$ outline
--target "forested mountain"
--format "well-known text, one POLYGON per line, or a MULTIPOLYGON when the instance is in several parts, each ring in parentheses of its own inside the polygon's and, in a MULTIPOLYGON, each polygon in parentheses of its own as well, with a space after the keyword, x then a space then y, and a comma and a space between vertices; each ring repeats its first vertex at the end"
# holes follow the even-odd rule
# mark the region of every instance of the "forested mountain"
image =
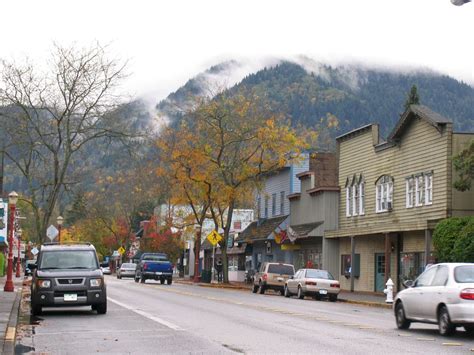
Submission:
MULTIPOLYGON (((351 130, 365 124, 375 122, 380 124, 382 134, 388 134, 403 111, 408 92, 413 85, 417 86, 421 103, 453 120, 455 131, 474 131, 474 88, 448 76, 426 71, 399 72, 386 70, 370 69, 354 66, 343 66, 335 67, 319 64, 310 66, 287 62, 282 62, 275 66, 264 69, 249 75, 236 85, 230 88, 231 92, 241 89, 249 90, 264 98, 274 111, 283 113, 289 117, 294 125, 303 125, 307 127, 316 127, 330 115, 338 118, 339 126, 331 131, 332 136, 351 130)), ((205 88, 210 73, 216 76, 236 63, 230 62, 215 67, 191 80, 178 90, 157 105, 157 109, 173 121, 179 119, 181 113, 180 109, 185 108, 187 100, 194 95, 206 94, 205 88)))

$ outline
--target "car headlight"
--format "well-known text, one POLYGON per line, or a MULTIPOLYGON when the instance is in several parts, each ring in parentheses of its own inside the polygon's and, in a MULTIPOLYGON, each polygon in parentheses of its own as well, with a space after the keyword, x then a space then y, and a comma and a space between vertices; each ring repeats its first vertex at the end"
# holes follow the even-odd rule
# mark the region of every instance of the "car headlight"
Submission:
POLYGON ((100 279, 90 279, 90 286, 93 287, 100 287, 102 283, 102 280, 100 279))
POLYGON ((49 288, 51 285, 51 281, 49 280, 38 280, 38 287, 43 288, 49 288))

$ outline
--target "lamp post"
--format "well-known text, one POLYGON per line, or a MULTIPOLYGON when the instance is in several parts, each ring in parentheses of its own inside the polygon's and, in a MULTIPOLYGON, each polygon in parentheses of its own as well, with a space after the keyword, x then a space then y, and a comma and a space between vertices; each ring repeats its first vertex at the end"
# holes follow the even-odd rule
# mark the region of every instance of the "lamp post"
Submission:
POLYGON ((4 292, 14 292, 14 287, 12 279, 13 267, 13 232, 14 226, 15 210, 16 204, 18 200, 18 194, 13 191, 9 195, 9 216, 8 241, 9 247, 8 256, 7 275, 7 279, 4 288, 4 292))
POLYGON ((57 218, 58 232, 58 243, 61 244, 61 230, 64 219, 62 216, 58 216, 57 218))
POLYGON ((198 283, 199 281, 199 257, 200 249, 201 233, 201 229, 199 225, 195 225, 194 229, 195 231, 195 258, 194 277, 193 282, 198 283))
POLYGON ((21 228, 16 232, 18 243, 18 251, 16 269, 16 277, 20 277, 21 274, 20 273, 21 264, 20 259, 21 255, 20 251, 21 243, 21 238, 22 232, 21 228))

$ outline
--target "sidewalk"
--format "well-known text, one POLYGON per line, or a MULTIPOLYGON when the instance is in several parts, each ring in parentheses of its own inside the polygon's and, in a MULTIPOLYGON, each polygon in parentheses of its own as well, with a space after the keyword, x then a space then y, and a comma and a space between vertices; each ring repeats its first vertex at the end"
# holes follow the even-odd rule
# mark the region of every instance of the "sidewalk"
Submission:
POLYGON ((23 279, 23 275, 19 278, 13 277, 13 281, 15 289, 15 292, 4 292, 3 289, 6 281, 6 277, 0 277, 0 354, 14 354, 15 339, 16 333, 16 328, 18 317, 18 312, 21 295, 21 290, 23 279))
MULTIPOLYGON (((341 291, 338 298, 338 301, 348 303, 391 309, 392 305, 385 302, 386 296, 374 293, 365 293, 357 292, 341 291)), ((184 284, 190 284, 197 285, 203 287, 223 288, 230 289, 234 289, 247 290, 250 292, 251 288, 250 284, 239 282, 230 282, 229 284, 217 283, 199 283, 195 284, 192 279, 186 278, 176 278, 173 282, 184 284)))

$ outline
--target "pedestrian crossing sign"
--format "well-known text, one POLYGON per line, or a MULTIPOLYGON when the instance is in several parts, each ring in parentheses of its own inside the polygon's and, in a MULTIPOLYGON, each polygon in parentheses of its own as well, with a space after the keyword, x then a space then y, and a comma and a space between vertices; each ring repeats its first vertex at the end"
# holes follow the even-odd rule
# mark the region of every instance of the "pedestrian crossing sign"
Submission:
POLYGON ((125 249, 121 246, 118 250, 118 252, 121 254, 119 255, 123 255, 125 251, 125 249))
POLYGON ((218 244, 223 238, 217 231, 214 230, 207 236, 207 240, 214 246, 218 244))

